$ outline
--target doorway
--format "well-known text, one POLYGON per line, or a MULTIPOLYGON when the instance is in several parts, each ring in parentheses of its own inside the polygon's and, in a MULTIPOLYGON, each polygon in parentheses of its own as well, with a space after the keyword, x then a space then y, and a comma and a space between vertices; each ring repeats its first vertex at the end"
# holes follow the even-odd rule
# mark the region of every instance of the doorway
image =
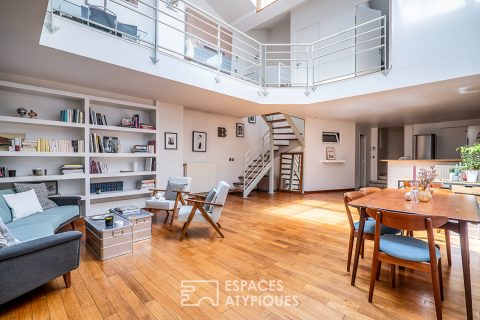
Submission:
POLYGON ((367 183, 366 179, 367 175, 366 170, 367 172, 367 151, 366 136, 362 134, 360 134, 359 139, 359 144, 360 148, 359 153, 359 158, 360 178, 360 187, 366 187, 367 183))

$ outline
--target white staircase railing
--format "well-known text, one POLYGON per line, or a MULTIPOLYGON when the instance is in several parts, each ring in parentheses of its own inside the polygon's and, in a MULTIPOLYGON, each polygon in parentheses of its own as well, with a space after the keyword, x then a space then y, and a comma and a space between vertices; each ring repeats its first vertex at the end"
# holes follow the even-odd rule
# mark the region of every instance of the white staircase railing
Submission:
POLYGON ((260 180, 272 166, 273 160, 272 153, 273 155, 272 149, 273 145, 270 131, 267 131, 255 145, 245 153, 245 159, 243 193, 243 197, 246 198, 259 182, 260 180))

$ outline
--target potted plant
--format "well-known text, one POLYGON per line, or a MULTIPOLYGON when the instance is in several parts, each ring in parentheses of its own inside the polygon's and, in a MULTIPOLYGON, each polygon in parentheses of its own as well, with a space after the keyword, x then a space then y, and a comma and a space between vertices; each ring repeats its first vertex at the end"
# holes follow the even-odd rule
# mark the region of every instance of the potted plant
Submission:
POLYGON ((463 165, 466 174, 467 182, 476 182, 478 178, 480 167, 480 143, 477 143, 472 146, 463 146, 457 149, 460 151, 463 165))

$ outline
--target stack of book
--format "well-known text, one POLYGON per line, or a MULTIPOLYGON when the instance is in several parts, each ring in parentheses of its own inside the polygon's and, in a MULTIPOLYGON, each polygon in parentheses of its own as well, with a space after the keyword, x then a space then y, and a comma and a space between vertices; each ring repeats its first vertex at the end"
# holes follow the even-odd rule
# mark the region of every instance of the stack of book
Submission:
POLYGON ((137 180, 136 188, 139 190, 144 189, 156 188, 155 187, 155 180, 137 180))
POLYGON ((135 153, 146 153, 153 154, 155 151, 155 146, 153 145, 134 145, 132 148, 132 152, 135 153))
POLYGON ((37 140, 23 140, 22 143, 21 151, 26 152, 33 152, 37 151, 37 147, 38 143, 37 140))
POLYGON ((107 164, 97 161, 93 161, 92 159, 90 167, 90 173, 94 174, 103 173, 109 173, 109 169, 107 164))
POLYGON ((145 158, 145 171, 156 171, 156 159, 154 158, 145 158))
POLYGON ((127 206, 118 207, 108 210, 113 213, 117 213, 123 215, 136 214, 140 212, 140 208, 136 206, 132 205, 125 205, 127 206))
POLYGON ((37 145, 36 150, 39 152, 65 152, 63 153, 72 152, 84 152, 84 140, 60 140, 54 139, 38 138, 37 141, 37 145))
POLYGON ((65 164, 60 167, 60 173, 63 175, 73 174, 77 174, 84 173, 84 165, 82 164, 65 164))
POLYGON ((131 117, 133 118, 130 119, 122 119, 121 123, 120 124, 121 127, 134 128, 140 128, 140 122, 139 115, 137 114, 131 117))
POLYGON ((84 112, 83 112, 78 109, 67 109, 65 110, 61 110, 60 113, 60 121, 64 122, 83 123, 85 122, 84 116, 84 112))
POLYGON ((90 152, 97 153, 118 153, 120 146, 120 142, 118 138, 116 137, 102 137, 95 133, 91 133, 90 138, 90 152))
POLYGON ((0 133, 0 151, 21 151, 22 143, 26 138, 26 134, 6 134, 2 133, 1 135, 0 133))
POLYGON ((97 125, 103 125, 108 126, 106 116, 105 114, 97 113, 92 109, 90 107, 90 124, 97 125))

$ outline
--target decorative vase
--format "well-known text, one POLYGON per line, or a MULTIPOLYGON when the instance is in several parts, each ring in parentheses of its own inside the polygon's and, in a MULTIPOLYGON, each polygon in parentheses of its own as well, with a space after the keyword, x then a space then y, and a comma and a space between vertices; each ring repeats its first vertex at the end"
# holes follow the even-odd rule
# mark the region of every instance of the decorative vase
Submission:
POLYGON ((429 185, 422 190, 421 189, 418 193, 418 197, 419 201, 424 202, 428 202, 432 199, 432 195, 429 185))
POLYGON ((467 183, 468 182, 477 182, 478 177, 479 173, 479 171, 477 170, 465 170, 466 176, 467 183))

